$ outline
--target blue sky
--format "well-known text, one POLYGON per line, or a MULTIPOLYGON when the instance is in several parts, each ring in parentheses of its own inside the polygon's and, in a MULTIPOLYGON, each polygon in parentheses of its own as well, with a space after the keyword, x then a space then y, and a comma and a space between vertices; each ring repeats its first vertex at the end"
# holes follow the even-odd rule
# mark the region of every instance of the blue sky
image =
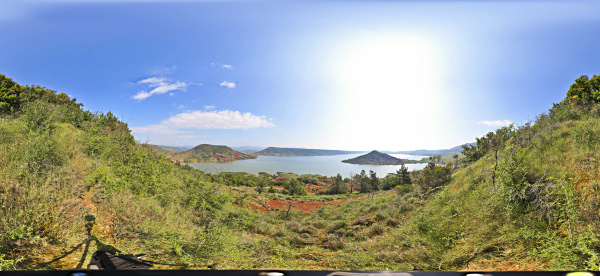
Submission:
POLYGON ((399 150, 447 148, 468 142, 507 123, 523 124, 563 99, 570 84, 579 76, 600 74, 600 3, 593 1, 216 1, 22 1, 4 0, 0 12, 0 72, 22 84, 37 84, 71 95, 91 111, 112 112, 128 124, 138 141, 163 145, 192 146, 204 143, 234 146, 270 146, 360 150, 399 150))

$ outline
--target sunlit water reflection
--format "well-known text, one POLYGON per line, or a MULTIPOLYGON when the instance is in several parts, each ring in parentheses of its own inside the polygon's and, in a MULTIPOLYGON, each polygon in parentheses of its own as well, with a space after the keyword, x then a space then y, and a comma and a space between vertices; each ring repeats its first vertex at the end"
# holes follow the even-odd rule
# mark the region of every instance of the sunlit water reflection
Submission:
MULTIPOLYGON (((299 174, 317 174, 327 176, 334 176, 339 173, 344 177, 349 177, 351 173, 355 175, 364 169, 367 173, 371 170, 375 171, 378 176, 382 177, 389 173, 395 173, 400 167, 400 165, 361 165, 342 163, 342 160, 353 158, 362 154, 347 154, 345 155, 323 156, 276 157, 278 156, 260 156, 256 159, 245 160, 223 163, 194 163, 189 165, 197 169, 207 173, 228 172, 245 172, 255 174, 259 172, 265 172, 270 174, 274 174, 278 172, 289 172, 299 174)), ((395 157, 404 159, 419 160, 427 156, 408 155, 401 154, 389 154, 395 157)), ((407 164, 405 165, 410 171, 424 168, 427 163, 419 163, 415 164, 407 164)))

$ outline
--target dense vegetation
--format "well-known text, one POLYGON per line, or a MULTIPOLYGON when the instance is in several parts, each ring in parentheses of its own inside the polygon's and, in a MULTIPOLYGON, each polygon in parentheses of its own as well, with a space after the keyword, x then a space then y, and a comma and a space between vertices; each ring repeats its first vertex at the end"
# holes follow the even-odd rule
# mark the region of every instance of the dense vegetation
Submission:
POLYGON ((600 109, 594 84, 571 87, 589 94, 568 94, 566 99, 524 126, 507 126, 477 139, 477 144, 463 148, 463 158, 440 165, 432 161, 425 169, 410 173, 404 168, 384 177, 365 172, 346 178, 282 173, 253 175, 238 173, 207 174, 172 161, 133 139, 126 124, 111 115, 84 111, 81 104, 63 94, 38 86, 21 86, 0 74, 0 269, 67 269, 87 264, 91 252, 84 251, 115 247, 126 253, 147 253, 160 269, 203 269, 209 265, 218 269, 255 269, 260 268, 402 270, 544 270, 549 269, 600 270, 600 242, 597 230, 600 226, 600 109))

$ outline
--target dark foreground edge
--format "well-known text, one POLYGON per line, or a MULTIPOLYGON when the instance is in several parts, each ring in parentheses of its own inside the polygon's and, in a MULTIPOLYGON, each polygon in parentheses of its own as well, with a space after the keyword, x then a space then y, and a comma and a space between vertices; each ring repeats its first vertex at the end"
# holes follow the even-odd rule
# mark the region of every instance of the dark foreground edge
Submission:
POLYGON ((537 271, 523 272, 519 271, 489 272, 438 272, 416 271, 405 272, 383 271, 315 271, 259 270, 170 270, 69 270, 62 271, 1 271, 0 275, 5 276, 89 276, 172 276, 510 276, 570 276, 600 276, 600 272, 580 272, 558 271, 537 271))

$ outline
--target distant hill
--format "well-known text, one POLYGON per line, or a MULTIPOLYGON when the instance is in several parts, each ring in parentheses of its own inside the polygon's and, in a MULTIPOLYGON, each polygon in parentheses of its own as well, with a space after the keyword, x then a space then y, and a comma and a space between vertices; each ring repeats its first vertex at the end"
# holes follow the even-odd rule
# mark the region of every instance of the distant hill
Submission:
MULTIPOLYGON (((182 152, 188 150, 192 148, 191 146, 185 147, 176 147, 172 146, 156 145, 157 146, 166 151, 175 153, 178 152, 182 152)), ((154 145, 153 145, 151 146, 156 146, 154 145)))
POLYGON ((361 153, 361 151, 354 151, 332 150, 315 149, 297 148, 285 148, 273 147, 269 147, 261 151, 255 153, 256 155, 271 156, 316 156, 335 155, 361 153))
MULTIPOLYGON (((431 150, 422 149, 410 151, 406 151, 386 152, 389 153, 401 154, 418 155, 430 156, 435 155, 446 155, 454 153, 460 153, 462 150, 462 145, 458 145, 449 149, 445 149, 431 150)), ((474 142, 472 143, 467 143, 463 145, 475 144, 474 143, 474 142)))
POLYGON ((361 164, 382 165, 400 165, 405 163, 409 160, 403 160, 375 150, 369 153, 350 159, 345 160, 341 161, 345 163, 356 164, 361 164))
POLYGON ((233 149, 240 152, 245 153, 252 154, 250 153, 255 153, 264 149, 265 149, 265 147, 253 146, 241 146, 237 147, 230 147, 233 149))
POLYGON ((171 152, 160 146, 150 145, 153 150, 158 153, 164 154, 174 161, 186 163, 200 163, 204 162, 208 163, 227 162, 249 159, 255 159, 255 156, 236 151, 226 146, 220 145, 201 144, 191 149, 178 152, 171 152))

